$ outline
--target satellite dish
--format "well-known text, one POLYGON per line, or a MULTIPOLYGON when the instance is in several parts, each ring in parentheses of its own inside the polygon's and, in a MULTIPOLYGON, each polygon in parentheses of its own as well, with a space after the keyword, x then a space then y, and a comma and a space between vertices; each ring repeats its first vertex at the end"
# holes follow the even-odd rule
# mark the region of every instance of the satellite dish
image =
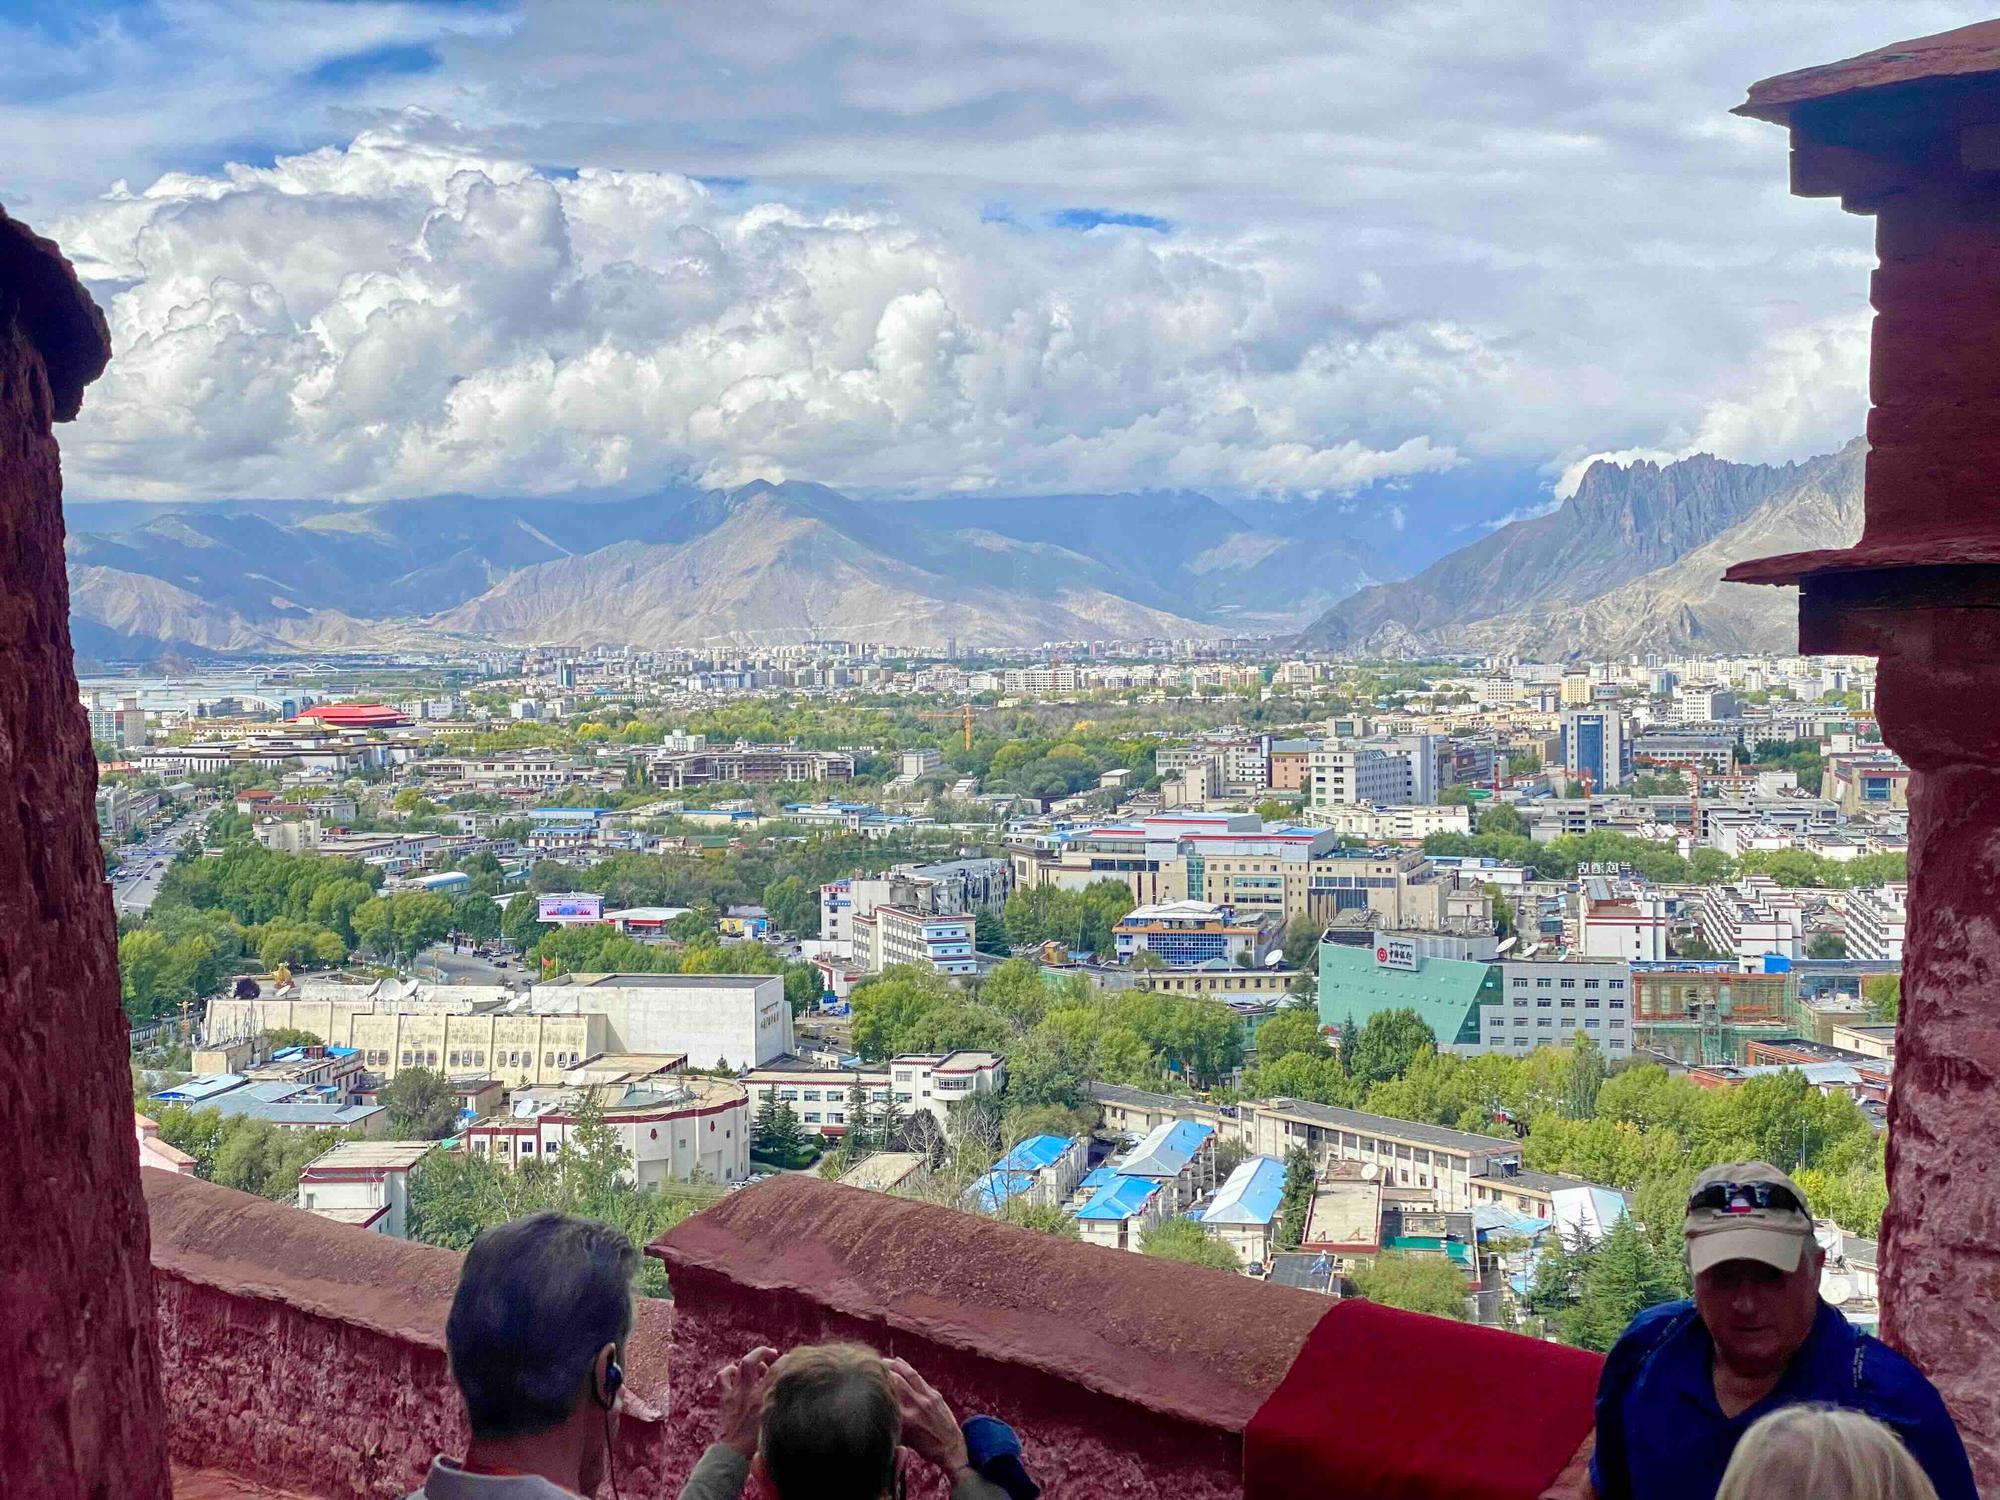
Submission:
POLYGON ((1364 1165, 1361 1174, 1363 1181, 1375 1181, 1380 1171, 1378 1164, 1370 1162, 1364 1165))
POLYGON ((1274 950, 1266 955, 1264 962, 1266 967, 1274 969, 1283 966, 1284 956, 1282 950, 1274 950))

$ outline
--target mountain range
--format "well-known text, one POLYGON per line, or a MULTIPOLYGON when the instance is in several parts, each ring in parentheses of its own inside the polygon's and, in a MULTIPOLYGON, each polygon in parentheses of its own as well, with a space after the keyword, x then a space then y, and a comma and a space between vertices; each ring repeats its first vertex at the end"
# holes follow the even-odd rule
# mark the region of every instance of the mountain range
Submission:
POLYGON ((1550 657, 1660 649, 1785 650, 1793 636, 1794 601, 1786 591, 1720 584, 1721 571, 1738 558, 1847 543, 1860 531, 1862 443, 1788 465, 1741 465, 1702 455, 1665 465, 1595 463, 1557 509, 1503 526, 1440 558, 1438 528, 1404 527, 1340 501, 1224 503, 1194 492, 863 502, 810 482, 755 483, 728 491, 671 490, 620 501, 454 497, 364 505, 323 502, 94 503, 70 507, 68 549, 75 648, 85 660, 145 660, 165 654, 420 649, 478 640, 518 645, 763 646, 825 636, 939 647, 948 639, 1028 647, 1047 640, 1294 633, 1297 646, 1361 656, 1488 651, 1550 657))
POLYGON ((1652 650, 1729 653, 1796 649, 1796 591, 1722 583, 1721 573, 1738 560, 1791 551, 1849 545, 1861 532, 1865 444, 1858 439, 1836 453, 1786 465, 1741 465, 1700 454, 1674 463, 1592 464, 1571 496, 1549 514, 1513 523, 1401 580, 1366 587, 1335 605, 1297 637, 1301 646, 1357 655, 1411 655, 1444 652, 1504 653, 1544 659, 1616 655, 1652 650))
POLYGON ((1340 597, 1401 569, 1358 535, 1363 521, 1337 502, 1265 506, 1254 523, 1202 494, 1078 495, 1008 500, 962 497, 898 503, 857 501, 814 483, 756 483, 726 492, 670 491, 626 501, 437 499, 359 506, 315 502, 77 505, 68 514, 73 633, 80 656, 138 660, 174 650, 236 653, 410 647, 474 638, 518 644, 772 645, 825 635, 936 646, 950 638, 1027 646, 1043 640, 1292 631, 1340 597))

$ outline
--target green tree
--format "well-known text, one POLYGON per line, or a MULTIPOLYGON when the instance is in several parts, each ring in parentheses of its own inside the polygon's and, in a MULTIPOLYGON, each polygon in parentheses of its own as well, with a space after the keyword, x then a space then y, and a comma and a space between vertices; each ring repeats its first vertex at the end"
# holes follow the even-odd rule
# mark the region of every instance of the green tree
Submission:
POLYGON ((1287 925, 1283 942, 1284 961, 1289 968, 1304 969, 1310 963, 1315 967, 1323 929, 1321 924, 1306 916, 1302 915, 1293 918, 1287 925))
POLYGON ((1808 958, 1826 960, 1847 958, 1847 944, 1843 935, 1829 931, 1814 934, 1806 943, 1806 954, 1808 958))
POLYGON ((1490 836, 1503 835, 1524 838, 1527 834, 1527 824, 1515 807, 1505 804, 1496 804, 1485 809, 1478 818, 1477 829, 1480 834, 1490 836))
POLYGON ((439 1073, 420 1067, 402 1068, 382 1086, 377 1096, 378 1103, 387 1109, 390 1132, 399 1139, 437 1140, 452 1134, 458 1124, 460 1111, 457 1095, 448 1079, 439 1073))
POLYGON ((1330 1057, 1329 1049, 1315 1014, 1304 1009, 1286 1009, 1272 1015, 1258 1026, 1255 1035, 1255 1048, 1260 1068, 1299 1053, 1316 1060, 1330 1057))
POLYGON ((1317 1183, 1317 1167, 1311 1154, 1305 1147, 1293 1146, 1286 1151, 1285 1170, 1276 1235, 1277 1249, 1282 1252, 1296 1249, 1302 1241, 1317 1183))
POLYGON ((817 890, 809 891, 797 876, 788 875, 766 885, 762 893, 762 904, 778 932, 795 935, 817 935, 819 928, 819 903, 817 890))
POLYGON ((1607 1066, 1603 1052, 1594 1038, 1584 1033, 1578 1033, 1568 1052, 1563 1104, 1564 1112, 1572 1119, 1587 1119, 1595 1115, 1599 1093, 1607 1077, 1607 1066))
POLYGON ((320 1045, 323 1039, 308 1031, 295 1028, 272 1028, 264 1033, 264 1041, 269 1052, 273 1053, 295 1047, 307 1047, 320 1045))
POLYGON ((1359 1295, 1387 1306, 1463 1321, 1467 1320, 1469 1289, 1465 1276, 1449 1258, 1440 1255, 1385 1251, 1350 1277, 1359 1295))
POLYGON ((1000 912, 987 908, 982 908, 975 913, 975 945, 980 952, 992 954, 1008 954, 1011 946, 1007 926, 1000 912))
POLYGON ((1862 994, 1871 1018, 1878 1022, 1893 1024, 1898 1020, 1900 1009, 1900 974, 1866 976, 1862 982, 1862 994))
POLYGON ((502 932, 507 942, 524 954, 536 944, 550 928, 539 921, 537 896, 532 892, 520 892, 510 900, 502 916, 502 932))
POLYGON ((1576 1302, 1557 1314, 1557 1326, 1565 1343, 1606 1353, 1640 1311, 1678 1295, 1673 1279, 1662 1269, 1656 1251, 1641 1232, 1635 1220, 1628 1216, 1612 1226, 1601 1243, 1583 1253, 1580 1274, 1575 1278, 1576 1302))
POLYGON ((1008 1052, 1006 1096, 1009 1107, 1055 1106, 1074 1110, 1088 1095, 1089 1072, 1074 1048, 1061 1037, 1031 1034, 1011 1044, 1008 1052))
POLYGON ((1185 1217, 1171 1216, 1152 1224, 1142 1232, 1140 1246, 1143 1254, 1223 1271, 1242 1273, 1242 1263, 1235 1251, 1222 1241, 1210 1237, 1196 1221, 1185 1217))
POLYGON ((1437 1039, 1429 1026, 1414 1009, 1378 1011, 1362 1026, 1355 1042, 1349 1070, 1352 1075, 1367 1082, 1379 1082, 1400 1076, 1424 1049, 1436 1049, 1437 1039))
POLYGON ((804 1166, 814 1158, 815 1151, 791 1103, 768 1096, 754 1123, 751 1148, 754 1155, 769 1163, 786 1168, 804 1166))
POLYGON ((502 911, 491 895, 474 891, 461 895, 454 903, 450 929, 477 943, 490 942, 502 936, 502 911))

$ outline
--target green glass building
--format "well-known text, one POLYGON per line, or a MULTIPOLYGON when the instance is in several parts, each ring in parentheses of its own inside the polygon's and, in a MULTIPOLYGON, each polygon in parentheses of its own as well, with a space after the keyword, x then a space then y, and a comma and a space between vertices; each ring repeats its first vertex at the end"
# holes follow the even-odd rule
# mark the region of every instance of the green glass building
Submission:
POLYGON ((1476 1051, 1481 1038, 1480 1006, 1504 1001, 1499 966, 1485 962, 1415 956, 1407 943, 1398 948, 1394 938, 1383 934, 1370 946, 1325 942, 1320 947, 1318 1014, 1323 1027, 1338 1028, 1351 1018, 1358 1028, 1379 1012, 1413 1009, 1430 1027, 1441 1051, 1467 1048, 1476 1051))

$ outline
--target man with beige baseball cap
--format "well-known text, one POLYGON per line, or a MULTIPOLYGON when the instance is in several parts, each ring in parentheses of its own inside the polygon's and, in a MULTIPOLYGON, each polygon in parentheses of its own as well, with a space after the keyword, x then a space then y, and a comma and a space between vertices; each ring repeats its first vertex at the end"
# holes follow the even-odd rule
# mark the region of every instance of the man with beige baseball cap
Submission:
POLYGON ((1934 1387, 1905 1357, 1858 1330, 1818 1295, 1823 1256, 1805 1194, 1783 1171, 1755 1160, 1709 1168, 1698 1176, 1687 1201, 1684 1235, 1695 1298, 1647 1309, 1634 1320, 1609 1355, 1600 1381, 1591 1482, 1601 1500, 1713 1500, 1738 1439, 1758 1418, 1779 1407, 1816 1402, 1861 1410, 1890 1426, 1928 1474, 1941 1500, 1976 1500, 1976 1488, 1957 1429, 1934 1387))

